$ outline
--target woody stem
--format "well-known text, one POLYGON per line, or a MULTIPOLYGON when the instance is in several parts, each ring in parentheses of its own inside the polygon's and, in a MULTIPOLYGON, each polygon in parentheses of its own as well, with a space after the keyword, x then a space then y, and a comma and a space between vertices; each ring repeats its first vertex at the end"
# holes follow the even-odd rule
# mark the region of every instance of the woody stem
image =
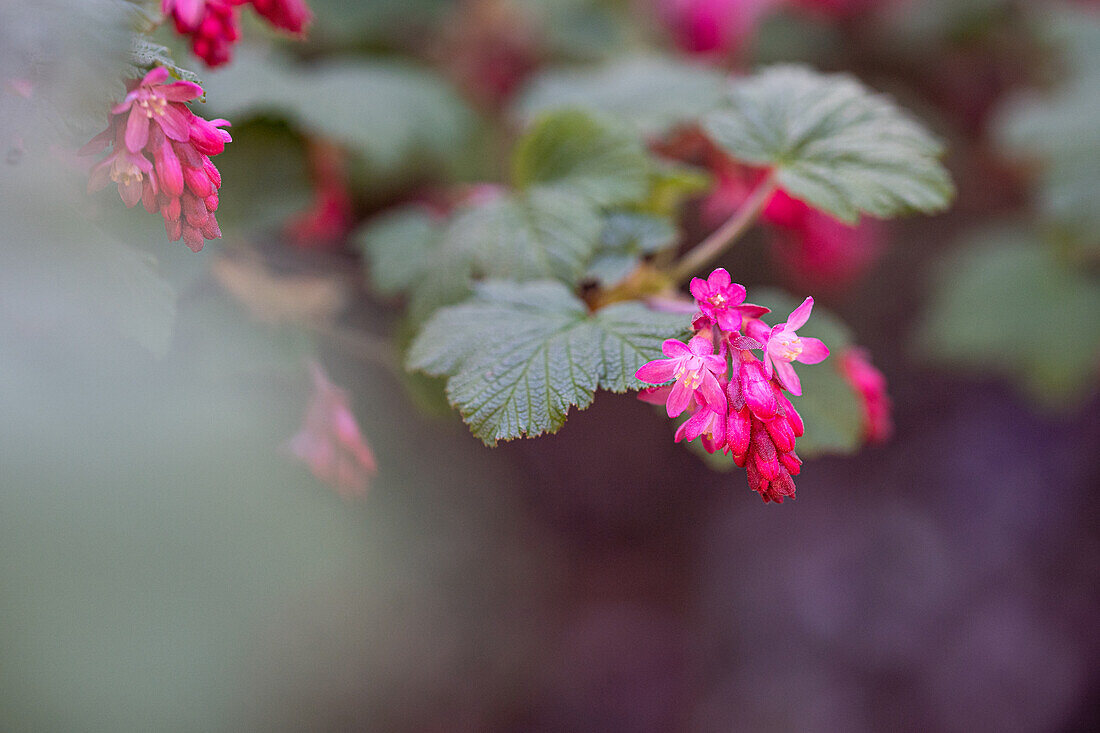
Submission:
POLYGON ((669 277, 675 283, 681 283, 689 278, 720 255, 741 237, 756 220, 777 188, 774 171, 770 171, 767 175, 748 196, 741 207, 724 223, 701 242, 686 253, 670 268, 669 277))

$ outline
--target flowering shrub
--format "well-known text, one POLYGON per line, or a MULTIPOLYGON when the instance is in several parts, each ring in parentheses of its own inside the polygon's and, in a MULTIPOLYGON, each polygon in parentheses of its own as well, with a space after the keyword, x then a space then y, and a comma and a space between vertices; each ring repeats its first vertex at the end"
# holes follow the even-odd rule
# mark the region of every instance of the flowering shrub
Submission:
MULTIPOLYGON (((413 192, 352 231, 364 206, 358 182, 364 168, 395 172, 406 158, 451 160, 464 147, 473 115, 446 85, 408 68, 313 64, 307 68, 249 53, 229 65, 241 5, 248 4, 275 27, 300 35, 312 19, 307 5, 295 0, 163 0, 160 9, 208 65, 229 67, 202 86, 172 62, 165 49, 144 41, 134 63, 144 69, 84 153, 108 152, 90 173, 91 191, 115 182, 123 203, 161 214, 170 241, 182 239, 195 253, 223 234, 217 218, 223 175, 212 161, 230 140, 225 119, 206 120, 187 106, 207 93, 225 114, 247 119, 250 90, 278 90, 258 99, 268 114, 278 109, 301 135, 312 178, 309 208, 279 222, 279 234, 301 252, 338 254, 349 239, 360 245, 372 287, 407 304, 408 349, 389 358, 443 380, 448 400, 485 444, 557 431, 573 408, 589 406, 598 390, 641 390, 642 400, 663 402, 669 417, 682 419, 673 438, 745 468, 750 487, 770 503, 792 496, 803 453, 856 449, 861 438, 882 439, 890 430, 884 382, 831 315, 819 313, 807 327, 814 299, 781 306, 787 320, 770 325, 762 319, 785 299, 774 294, 755 306, 725 268, 713 265, 762 218, 796 245, 810 287, 857 279, 875 249, 875 219, 943 210, 953 194, 938 141, 894 103, 844 74, 821 74, 803 66, 777 65, 733 77, 666 59, 606 68, 598 77, 534 79, 515 105, 509 99, 537 59, 533 53, 507 84, 479 90, 469 74, 456 77, 490 114, 517 115, 520 131, 506 162, 507 178, 413 192), (691 205, 701 193, 703 233, 688 228, 691 205), (820 367, 833 347, 844 356, 820 367), (716 174, 712 187, 695 164, 716 174), (390 125, 390 140, 372 133, 390 125)), ((375 463, 341 394, 316 364, 311 367, 318 399, 289 451, 345 493, 363 489, 375 463)), ((216 269, 220 282, 269 320, 331 318, 350 297, 342 285, 281 278, 277 270, 239 258, 216 269)), ((677 3, 661 3, 657 14, 679 31, 688 50, 726 54, 775 3, 677 3)), ((456 29, 505 28, 487 8, 481 8, 456 29)), ((470 57, 463 68, 483 68, 490 60, 470 57)), ((533 30, 533 18, 504 15, 533 30)))

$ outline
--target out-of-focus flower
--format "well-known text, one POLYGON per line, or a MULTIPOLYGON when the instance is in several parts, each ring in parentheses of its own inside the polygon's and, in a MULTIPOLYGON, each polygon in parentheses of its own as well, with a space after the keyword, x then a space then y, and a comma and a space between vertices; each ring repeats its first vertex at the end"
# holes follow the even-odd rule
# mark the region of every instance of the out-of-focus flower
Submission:
POLYGON ((786 321, 771 328, 765 341, 764 358, 764 369, 769 378, 774 374, 782 385, 795 396, 800 396, 802 392, 800 381, 791 364, 794 360, 807 364, 816 364, 828 357, 829 351, 821 340, 810 337, 798 337, 797 332, 808 320, 813 304, 813 297, 807 297, 805 301, 792 312, 786 321))
POLYGON ((214 67, 230 62, 233 44, 240 39, 240 26, 237 6, 251 3, 256 12, 274 26, 298 35, 302 35, 312 18, 312 13, 304 0, 162 0, 162 10, 165 16, 172 19, 178 33, 191 37, 192 51, 208 65, 214 67))
POLYGON ((750 38, 759 20, 779 0, 657 0, 657 10, 659 18, 670 30, 678 47, 685 52, 696 54, 710 54, 724 56, 736 51, 750 38))
POLYGON ((232 45, 240 38, 238 11, 229 0, 162 0, 162 9, 166 16, 171 17, 179 34, 190 36, 192 52, 212 68, 230 61, 232 45))
POLYGON ((350 407, 347 393, 332 383, 319 363, 311 362, 309 367, 313 385, 313 392, 302 428, 287 442, 286 447, 290 454, 307 465, 316 478, 335 487, 340 494, 347 497, 361 495, 367 490, 370 480, 378 471, 373 453, 364 438, 350 407))
POLYGON ((871 364, 868 352, 861 348, 848 348, 841 354, 839 361, 839 369, 860 397, 863 410, 863 426, 864 436, 868 441, 880 443, 889 439, 893 433, 892 410, 891 401, 888 395, 886 378, 878 369, 871 364))
POLYGON ((773 225, 772 246, 777 259, 799 285, 806 286, 844 288, 860 278, 877 259, 885 243, 886 227, 884 222, 865 217, 857 225, 849 225, 813 208, 781 191, 777 191, 763 212, 763 218, 773 225))
POLYGON ((88 186, 90 192, 102 188, 110 181, 117 183, 120 196, 130 208, 140 200, 148 212, 161 212, 170 241, 183 240, 192 251, 202 250, 205 240, 222 236, 215 215, 219 200, 217 192, 221 185, 221 176, 209 157, 223 151, 225 143, 231 140, 229 133, 219 128, 230 124, 224 120, 209 121, 197 116, 187 107, 186 102, 201 95, 203 90, 196 84, 184 81, 169 82, 168 70, 158 66, 139 79, 127 82, 128 92, 124 100, 112 109, 107 128, 81 149, 80 154, 93 154, 112 148, 107 157, 92 169, 88 186))
POLYGON ((239 5, 250 1, 257 13, 269 21, 275 27, 297 34, 303 33, 311 21, 313 16, 308 4, 303 0, 232 0, 239 5))
POLYGON ((330 249, 339 246, 344 240, 354 223, 354 205, 348 185, 343 152, 337 145, 323 140, 315 139, 309 141, 309 157, 314 189, 314 199, 310 208, 291 218, 284 228, 292 243, 302 248, 330 249))
POLYGON ((669 393, 666 406, 669 417, 676 417, 687 409, 697 391, 701 393, 703 403, 716 407, 725 403, 725 397, 717 376, 724 376, 727 370, 726 356, 713 354, 713 344, 709 339, 697 336, 686 345, 674 339, 665 340, 661 349, 667 358, 651 361, 639 368, 635 376, 640 380, 652 384, 660 384, 675 379, 675 383, 669 393))

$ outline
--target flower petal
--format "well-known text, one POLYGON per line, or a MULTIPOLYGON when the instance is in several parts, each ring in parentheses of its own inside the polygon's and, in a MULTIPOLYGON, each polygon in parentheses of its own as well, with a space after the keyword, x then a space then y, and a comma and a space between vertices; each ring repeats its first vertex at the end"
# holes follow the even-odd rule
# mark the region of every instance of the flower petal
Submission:
POLYGON ((728 363, 724 355, 704 355, 702 358, 706 369, 717 375, 725 375, 728 367, 728 363))
POLYGON ((146 145, 149 135, 149 118, 137 110, 131 109, 130 113, 127 120, 124 139, 126 148, 133 153, 137 153, 146 145))
POLYGON ((717 268, 709 275, 707 282, 713 288, 719 287, 723 288, 730 285, 732 281, 728 271, 723 268, 717 268))
POLYGON ((669 417, 677 417, 687 408, 692 399, 693 394, 693 390, 687 387, 682 380, 678 380, 672 387, 666 405, 666 410, 669 417))
POLYGON ((800 340, 802 347, 802 351, 800 355, 796 360, 806 364, 815 364, 824 360, 830 353, 826 345, 820 339, 809 337, 801 337, 800 340))
POLYGON ((705 356, 713 354, 713 343, 708 339, 701 336, 694 336, 689 342, 688 347, 691 353, 696 356, 705 356))
POLYGON ((721 330, 731 332, 740 330, 742 323, 742 319, 739 313, 733 308, 728 310, 722 310, 717 312, 717 322, 721 330))
POLYGON ((713 374, 708 371, 704 371, 699 390, 705 400, 707 408, 716 412, 725 413, 727 409, 727 403, 725 393, 718 381, 713 374))
POLYGON ((165 67, 157 66, 148 72, 141 81, 141 85, 148 85, 148 86, 160 84, 167 80, 169 73, 165 67))
POLYGON ((660 405, 666 404, 668 396, 671 391, 671 385, 665 385, 656 387, 644 388, 638 391, 638 400, 651 404, 660 405))
POLYGON ((709 294, 709 290, 707 282, 699 278, 693 278, 689 285, 689 290, 694 298, 698 301, 704 302, 709 294))
POLYGON ((167 103, 164 109, 164 113, 155 118, 167 137, 176 141, 185 142, 191 138, 191 119, 194 115, 186 107, 179 103, 167 103))
POLYGON ((687 357, 693 354, 686 344, 676 339, 667 339, 662 344, 662 352, 667 356, 671 358, 680 358, 687 357))
POLYGON ((745 318, 758 318, 766 314, 771 312, 770 309, 756 304, 745 303, 736 307, 737 311, 745 318))
POLYGON ((806 323, 810 315, 814 302, 812 297, 807 297, 803 303, 792 312, 786 322, 788 330, 795 331, 806 323))
POLYGON ((203 93, 202 87, 192 82, 186 81, 178 81, 165 87, 162 91, 164 98, 171 102, 185 102, 200 97, 203 93))
POLYGON ((794 396, 802 396, 802 390, 800 381, 792 365, 788 362, 776 361, 774 365, 775 375, 781 384, 794 396))
POLYGON ((648 362, 638 369, 634 377, 640 380, 652 384, 661 384, 669 381, 673 379, 677 367, 679 363, 679 359, 661 359, 648 362))

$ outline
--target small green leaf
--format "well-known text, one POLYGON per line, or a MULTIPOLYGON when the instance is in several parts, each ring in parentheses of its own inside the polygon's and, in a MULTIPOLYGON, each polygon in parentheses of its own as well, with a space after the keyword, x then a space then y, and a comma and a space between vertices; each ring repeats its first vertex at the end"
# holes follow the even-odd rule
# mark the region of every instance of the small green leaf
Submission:
POLYGON ((597 388, 621 391, 643 387, 632 375, 643 363, 660 356, 660 342, 684 332, 684 317, 654 312, 637 303, 619 303, 593 314, 561 283, 550 281, 519 283, 498 281, 481 284, 470 301, 439 310, 418 335, 409 352, 408 367, 448 377, 447 394, 476 436, 489 445, 504 440, 556 431, 563 425, 571 406, 588 407, 597 388))
POLYGON ((933 361, 948 366, 1005 376, 1016 381, 1035 399, 1051 407, 1070 407, 1095 389, 1100 346, 1100 284, 1092 276, 1054 258, 1054 252, 1029 231, 1008 227, 975 235, 971 242, 945 261, 934 282, 938 284, 919 335, 922 351, 933 361))
POLYGON ((520 104, 521 115, 534 116, 552 108, 573 107, 611 115, 633 126, 645 135, 662 135, 680 124, 692 122, 721 103, 723 96, 723 77, 713 69, 663 57, 636 57, 616 61, 595 70, 569 71, 551 70, 537 76, 525 92, 520 104))
POLYGON ((423 207, 411 206, 391 211, 371 221, 356 234, 355 238, 360 248, 370 261, 370 275, 373 286, 383 295, 394 295, 415 286, 418 280, 431 265, 430 257, 439 244, 441 227, 423 207))
POLYGON ((599 119, 577 110, 565 110, 546 114, 538 119, 518 143, 512 157, 513 179, 517 188, 526 189, 541 186, 568 187, 573 193, 582 195, 599 207, 625 203, 641 198, 647 192, 649 160, 638 138, 630 129, 605 119, 599 119))
POLYGON ((193 72, 178 66, 173 59, 170 50, 165 46, 149 41, 144 35, 135 33, 132 37, 132 45, 129 59, 132 71, 137 76, 141 76, 155 66, 163 66, 176 78, 196 83, 200 82, 199 77, 193 72))
POLYGON ((779 185, 789 194, 852 224, 862 213, 885 218, 912 211, 937 212, 947 207, 955 191, 947 172, 939 162, 943 147, 919 124, 908 117, 889 98, 871 92, 852 77, 839 74, 821 74, 799 66, 773 66, 730 85, 730 107, 708 114, 703 125, 715 142, 740 161, 774 168, 779 185))
POLYGON ((594 255, 585 275, 586 279, 592 279, 603 285, 612 285, 620 281, 632 271, 642 256, 652 253, 676 243, 677 230, 671 221, 666 218, 631 212, 613 212, 606 217, 600 237, 599 248, 594 255))

